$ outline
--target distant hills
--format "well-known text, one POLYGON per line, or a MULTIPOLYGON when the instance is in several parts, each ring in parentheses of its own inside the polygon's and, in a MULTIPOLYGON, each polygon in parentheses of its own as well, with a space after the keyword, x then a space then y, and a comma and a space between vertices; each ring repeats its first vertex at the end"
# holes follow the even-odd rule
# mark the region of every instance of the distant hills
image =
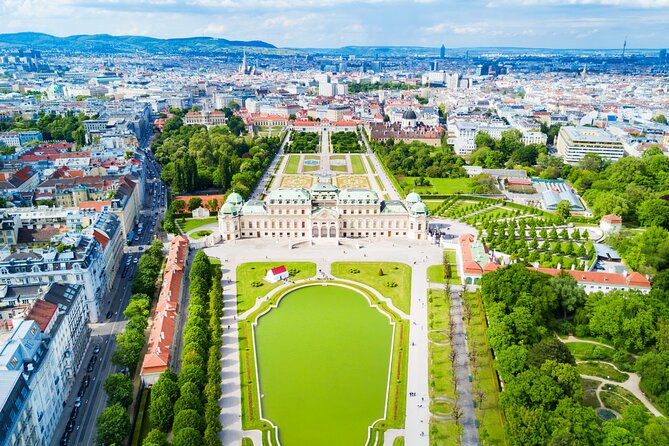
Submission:
POLYGON ((244 47, 253 52, 271 53, 279 50, 273 45, 263 41, 235 41, 224 39, 208 37, 196 37, 163 39, 139 36, 114 36, 106 34, 86 35, 77 35, 66 37, 59 37, 47 34, 30 32, 21 32, 23 33, 0 34, 0 48, 17 48, 41 50, 54 50, 66 52, 124 53, 133 52, 166 53, 215 53, 238 52, 244 47))

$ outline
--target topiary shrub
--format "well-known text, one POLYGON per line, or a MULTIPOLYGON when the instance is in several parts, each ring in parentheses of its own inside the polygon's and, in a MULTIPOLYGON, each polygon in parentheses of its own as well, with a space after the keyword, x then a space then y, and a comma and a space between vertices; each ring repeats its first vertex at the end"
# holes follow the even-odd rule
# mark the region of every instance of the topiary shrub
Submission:
POLYGON ((386 287, 388 287, 393 288, 398 286, 398 284, 394 281, 388 281, 385 283, 386 287))
POLYGON ((263 286, 263 283, 260 281, 256 281, 258 280, 251 282, 251 286, 254 287, 258 287, 263 286))

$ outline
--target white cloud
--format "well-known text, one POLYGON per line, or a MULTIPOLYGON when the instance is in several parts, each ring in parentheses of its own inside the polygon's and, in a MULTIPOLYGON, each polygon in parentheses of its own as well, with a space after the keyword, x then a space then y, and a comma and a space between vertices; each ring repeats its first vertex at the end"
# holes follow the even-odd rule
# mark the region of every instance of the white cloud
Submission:
POLYGON ((659 8, 664 8, 669 7, 669 0, 494 0, 487 3, 486 7, 494 8, 498 8, 508 7, 513 5, 532 6, 538 6, 542 7, 549 6, 583 6, 587 5, 600 6, 609 6, 635 8, 636 9, 642 8, 646 9, 659 8))

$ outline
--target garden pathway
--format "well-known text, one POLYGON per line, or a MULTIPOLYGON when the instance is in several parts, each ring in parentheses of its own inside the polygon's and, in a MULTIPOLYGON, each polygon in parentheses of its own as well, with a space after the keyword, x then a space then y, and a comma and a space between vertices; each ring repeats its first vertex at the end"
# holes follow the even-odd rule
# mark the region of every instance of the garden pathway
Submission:
POLYGON ((385 190, 389 195, 391 200, 399 200, 401 199, 399 191, 398 192, 389 178, 386 172, 380 164, 375 153, 371 149, 368 142, 363 130, 362 134, 362 139, 365 145, 367 150, 368 160, 371 164, 378 175, 382 183, 385 190))
POLYGON ((288 157, 283 157, 284 152, 284 148, 290 139, 290 130, 288 134, 284 139, 277 153, 259 181, 249 198, 252 199, 258 199, 264 192, 271 178, 276 175, 273 173, 276 172, 279 180, 285 164, 287 163, 288 157), (277 171, 277 164, 282 163, 281 168, 277 171))
MULTIPOLYGON (((628 373, 629 377, 626 381, 622 382, 613 381, 596 376, 582 374, 581 377, 588 379, 597 381, 601 383, 597 391, 598 398, 599 398, 599 394, 603 385, 615 385, 624 388, 634 394, 635 397, 654 415, 660 417, 664 416, 653 406, 640 389, 639 384, 640 380, 640 376, 634 373, 623 372, 628 373)), ((599 361, 588 361, 591 362, 601 362, 599 361)), ((612 364, 606 363, 613 366, 612 364)))

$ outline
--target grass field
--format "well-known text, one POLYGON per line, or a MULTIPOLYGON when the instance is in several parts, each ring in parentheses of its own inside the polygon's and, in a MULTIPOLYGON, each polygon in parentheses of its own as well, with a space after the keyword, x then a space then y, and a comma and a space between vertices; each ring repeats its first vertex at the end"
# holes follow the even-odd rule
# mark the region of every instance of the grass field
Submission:
MULTIPOLYGON (((443 251, 448 256, 450 263, 450 277, 449 284, 460 284, 461 280, 459 277, 457 267, 456 254, 455 250, 447 249, 443 251)), ((439 265, 433 265, 428 267, 427 272, 427 277, 429 282, 440 284, 444 284, 444 270, 443 263, 439 265)))
POLYGON ((585 342, 570 342, 565 344, 569 349, 577 361, 578 360, 582 361, 591 360, 598 360, 612 363, 621 370, 626 371, 633 371, 633 366, 635 359, 631 355, 627 354, 626 358, 621 360, 620 358, 622 351, 616 356, 616 350, 611 347, 606 347, 585 342))
POLYGON ((366 174, 366 170, 364 165, 362 159, 361 155, 350 155, 350 158, 353 174, 366 174))
POLYGON ((295 276, 291 276, 291 280, 297 280, 309 278, 316 275, 316 264, 309 262, 263 262, 245 263, 238 266, 236 274, 237 284, 237 307, 238 315, 253 307, 256 300, 282 284, 282 282, 271 284, 264 280, 267 270, 276 266, 285 265, 287 270, 296 269, 299 271, 295 276), (261 282, 262 286, 254 287, 252 282, 261 282))
POLYGON ((284 297, 278 307, 259 319, 255 334, 262 401, 263 416, 279 427, 279 439, 282 444, 303 445, 317 445, 364 444, 367 437, 367 429, 376 420, 384 417, 391 347, 392 328, 387 317, 369 306, 369 302, 355 291, 336 286, 320 287, 301 288, 284 297))
POLYGON ((506 440, 501 409, 499 405, 499 386, 494 366, 486 336, 487 326, 483 304, 479 294, 471 293, 463 293, 463 303, 471 307, 473 316, 471 321, 466 322, 466 328, 468 335, 468 345, 470 353, 474 350, 474 345, 476 345, 477 372, 473 372, 473 392, 476 397, 479 389, 486 395, 483 401, 476 409, 477 418, 480 423, 480 434, 484 431, 488 438, 486 445, 506 445, 506 440))
POLYGON ((430 445, 456 445, 460 435, 460 428, 453 420, 446 421, 442 417, 450 417, 454 406, 448 399, 454 400, 456 396, 452 363, 450 358, 451 348, 448 334, 449 328, 450 298, 446 298, 444 291, 430 290, 428 294, 428 332, 430 412, 440 418, 432 417, 430 421, 430 445))
POLYGON ((297 174, 300 162, 300 155, 288 155, 288 161, 285 168, 283 173, 288 174, 297 174))
POLYGON ((202 219, 197 219, 189 218, 182 222, 178 220, 179 225, 184 232, 187 233, 192 230, 196 229, 202 226, 215 223, 217 222, 217 217, 210 217, 202 219))
POLYGON ((440 207, 443 202, 443 200, 423 200, 423 201, 427 206, 429 210, 431 215, 433 215, 435 210, 440 207))
POLYGON ((383 296, 391 299, 395 307, 407 314, 410 312, 411 290, 411 268, 406 264, 394 262, 334 262, 331 267, 333 276, 341 278, 356 281, 369 286, 375 289, 383 296), (388 282, 398 284, 393 287, 387 286, 388 282), (383 276, 378 275, 382 270, 383 276))
POLYGON ((200 230, 202 231, 197 231, 191 234, 190 237, 194 239, 200 239, 207 236, 212 234, 214 232, 210 230, 200 230))
MULTIPOLYGON (((407 186, 419 193, 427 191, 431 191, 432 193, 445 194, 455 194, 460 193, 465 194, 474 192, 473 191, 470 178, 425 178, 430 181, 431 186, 415 186, 415 179, 418 177, 405 177, 403 182, 406 182, 407 186)), ((400 184, 404 184, 401 180, 400 184)))
POLYGON ((577 368, 580 374, 585 375, 595 376, 613 381, 622 382, 626 381, 630 376, 625 373, 620 372, 613 367, 611 365, 599 362, 581 362, 577 364, 577 368))

